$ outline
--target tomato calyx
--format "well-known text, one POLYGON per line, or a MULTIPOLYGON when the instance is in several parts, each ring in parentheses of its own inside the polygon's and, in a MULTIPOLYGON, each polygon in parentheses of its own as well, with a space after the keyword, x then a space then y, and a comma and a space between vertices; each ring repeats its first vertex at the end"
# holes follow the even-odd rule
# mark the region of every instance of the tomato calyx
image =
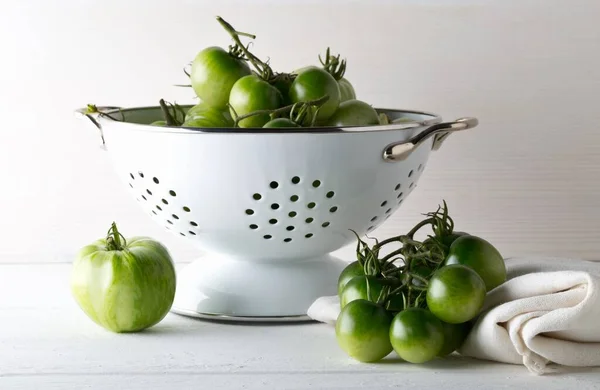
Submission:
POLYGON ((185 122, 185 118, 186 114, 182 107, 176 104, 171 103, 167 102, 163 99, 160 99, 159 104, 161 108, 162 113, 167 126, 181 126, 185 122), (181 120, 178 115, 178 113, 181 117, 181 120))
POLYGON ((127 246, 127 242, 125 237, 119 232, 115 222, 113 220, 111 227, 108 231, 106 239, 106 246, 107 250, 112 251, 121 251, 127 246))
POLYGON ((329 73, 338 81, 342 79, 345 73, 346 69, 346 60, 344 59, 340 60, 340 55, 335 56, 331 55, 329 46, 325 54, 325 59, 324 61, 319 53, 318 58, 324 69, 329 73))

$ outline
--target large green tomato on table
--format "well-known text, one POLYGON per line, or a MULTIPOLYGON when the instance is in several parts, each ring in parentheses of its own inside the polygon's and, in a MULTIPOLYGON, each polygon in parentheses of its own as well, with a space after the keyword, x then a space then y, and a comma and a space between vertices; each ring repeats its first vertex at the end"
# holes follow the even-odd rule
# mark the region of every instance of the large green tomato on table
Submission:
POLYGON ((87 316, 100 326, 117 333, 139 331, 159 323, 169 311, 173 303, 176 287, 176 274, 172 259, 168 251, 162 244, 148 237, 134 237, 126 239, 118 231, 114 222, 106 237, 82 248, 74 262, 70 282, 71 292, 77 303, 87 316))

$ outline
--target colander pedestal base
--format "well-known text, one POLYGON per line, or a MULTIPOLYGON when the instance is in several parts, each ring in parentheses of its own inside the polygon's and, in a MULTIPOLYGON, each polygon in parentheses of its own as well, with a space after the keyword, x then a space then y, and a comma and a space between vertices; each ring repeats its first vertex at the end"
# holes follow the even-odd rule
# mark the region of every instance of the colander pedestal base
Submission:
POLYGON ((306 315, 308 308, 318 297, 337 294, 337 278, 347 263, 330 255, 307 259, 288 259, 270 262, 263 261, 237 260, 218 255, 207 255, 183 268, 178 274, 178 283, 172 312, 183 315, 217 320, 254 321, 267 321, 278 322, 311 320, 306 315))

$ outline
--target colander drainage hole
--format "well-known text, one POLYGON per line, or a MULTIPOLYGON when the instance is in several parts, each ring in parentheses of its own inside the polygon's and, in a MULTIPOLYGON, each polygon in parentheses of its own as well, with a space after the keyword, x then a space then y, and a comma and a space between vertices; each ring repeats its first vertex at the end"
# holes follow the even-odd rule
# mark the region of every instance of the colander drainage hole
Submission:
POLYGON ((418 169, 416 170, 421 171, 423 167, 423 164, 419 164, 418 169))
POLYGON ((314 235, 311 233, 307 233, 305 236, 305 238, 310 238, 314 235))
POLYGON ((254 194, 253 195, 253 199, 258 201, 258 200, 262 199, 262 198, 261 194, 257 193, 256 193, 254 194))
POLYGON ((412 176, 414 172, 415 171, 411 170, 408 175, 409 178, 412 177, 412 176))
POLYGON ((190 221, 190 225, 194 226, 195 227, 199 226, 198 225, 196 222, 192 221, 190 221))
POLYGON ((387 209, 385 213, 388 214, 390 213, 392 209, 390 208, 388 209, 387 209))
POLYGON ((298 184, 300 182, 300 178, 297 176, 296 176, 292 178, 291 181, 294 184, 298 184))
POLYGON ((153 182, 157 184, 159 184, 159 179, 155 177, 153 177, 153 182))
POLYGON ((304 221, 308 224, 312 223, 314 220, 314 218, 310 217, 308 218, 304 221))
POLYGON ((148 189, 146 189, 146 191, 148 195, 152 195, 152 192, 148 189))
POLYGON ((275 210, 279 209, 280 206, 278 205, 280 204, 274 203, 272 204, 271 205, 271 209, 275 210))
POLYGON ((401 198, 398 202, 398 206, 399 205, 401 204, 403 200, 401 198))
POLYGON ((171 225, 174 223, 170 220, 167 220, 165 221, 171 225))
POLYGON ((162 208, 158 205, 156 205, 156 208, 161 211, 162 211, 162 208))
POLYGON ((316 203, 314 202, 310 202, 311 203, 308 203, 307 207, 310 209, 314 209, 312 208, 316 207, 316 203))
POLYGON ((146 199, 145 195, 141 195, 142 198, 146 201, 147 201, 147 197, 146 199))
POLYGON ((370 221, 373 222, 377 220, 378 218, 379 217, 375 216, 373 218, 372 217, 370 221))
POLYGON ((325 228, 329 226, 330 224, 330 222, 324 222, 322 225, 323 228, 325 228))
POLYGON ((163 204, 168 205, 169 204, 167 200, 166 199, 162 199, 162 203, 165 203, 163 204))
POLYGON ((288 231, 292 231, 296 228, 293 226, 289 226, 285 228, 287 229, 286 230, 288 231))
POLYGON ((383 201, 381 204, 381 207, 385 207, 387 205, 387 201, 383 201))
POLYGON ((294 202, 298 201, 299 199, 298 195, 292 195, 290 198, 291 201, 294 202))
POLYGON ((249 225, 250 229, 254 229, 252 230, 258 229, 258 225, 254 224, 250 224, 252 225, 249 225))
POLYGON ((135 180, 135 175, 134 177, 133 173, 130 173, 130 177, 134 180, 135 180))
POLYGON ((132 189, 133 187, 132 183, 129 183, 129 185, 132 189))
POLYGON ((191 210, 189 207, 185 206, 184 205, 183 210, 186 212, 190 212, 191 210))
POLYGON ((292 238, 285 238, 283 241, 287 243, 292 241, 292 238))
POLYGON ((411 182, 410 186, 409 187, 411 190, 414 186, 414 182, 411 182))
POLYGON ((192 235, 196 235, 196 233, 192 231, 187 232, 192 235))
POLYGON ((180 232, 181 237, 182 236, 184 236, 186 235, 182 232, 180 232))
POLYGON ((314 180, 316 181, 313 181, 312 185, 315 189, 316 188, 320 187, 321 183, 319 180, 314 180))
POLYGON ((278 223, 278 220, 276 219, 270 219, 269 222, 270 224, 274 224, 273 225, 278 223))
POLYGON ((138 175, 142 178, 144 178, 144 176, 143 172, 138 172, 138 175))
POLYGON ((169 194, 174 197, 176 196, 176 192, 172 190, 171 191, 170 189, 169 194))
POLYGON ((172 217, 177 220, 180 218, 175 214, 172 214, 172 217))
POLYGON ((332 198, 335 194, 335 192, 333 191, 329 191, 326 195, 327 198, 332 198))
POLYGON ((254 210, 250 209, 248 209, 245 211, 247 215, 252 215, 254 214, 254 210))
POLYGON ((263 238, 268 240, 269 239, 273 238, 272 237, 271 235, 264 235, 263 238))
POLYGON ((154 215, 158 215, 157 214, 155 210, 152 210, 152 212, 154 215))
POLYGON ((371 227, 368 227, 367 231, 372 231, 374 228, 374 226, 369 226, 371 227))
POLYGON ((399 199, 403 196, 403 192, 400 192, 397 196, 398 200, 399 199))
POLYGON ((270 187, 273 189, 274 189, 278 188, 279 184, 277 183, 279 182, 273 181, 270 183, 270 187))
POLYGON ((398 191, 400 189, 401 185, 399 182, 395 187, 395 191, 398 191))
POLYGON ((293 218, 297 216, 297 212, 293 211, 290 211, 288 214, 289 217, 293 218))
POLYGON ((332 213, 335 213, 338 209, 338 207, 336 206, 332 206, 334 207, 331 207, 329 211, 332 213))

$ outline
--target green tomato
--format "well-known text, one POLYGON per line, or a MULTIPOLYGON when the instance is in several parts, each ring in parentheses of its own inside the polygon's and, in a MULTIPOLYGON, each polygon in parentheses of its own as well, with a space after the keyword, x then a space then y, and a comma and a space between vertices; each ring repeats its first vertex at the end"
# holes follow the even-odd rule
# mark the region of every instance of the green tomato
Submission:
POLYGON ((190 74, 190 80, 193 90, 200 99, 208 105, 216 108, 225 109, 229 99, 230 92, 233 86, 240 78, 251 74, 251 70, 247 64, 243 60, 236 58, 220 47, 213 46, 205 48, 197 54, 192 64, 190 74))
POLYGON ((153 122, 149 125, 154 126, 167 126, 167 122, 164 120, 158 120, 153 122))
POLYGON ((229 113, 225 110, 215 108, 207 105, 207 104, 203 102, 191 108, 186 114, 185 121, 182 126, 185 127, 203 127, 212 128, 233 127, 233 121, 229 113))
POLYGON ((360 126, 379 125, 379 116, 375 109, 370 105, 360 100, 352 99, 353 100, 348 100, 341 103, 333 115, 327 120, 326 124, 329 126, 343 127, 344 126, 360 126))
POLYGON ((423 363, 431 360, 435 358, 443 347, 444 339, 444 333, 441 321, 430 312, 424 309, 411 307, 400 312, 394 316, 390 328, 389 338, 395 352, 404 360, 411 363, 423 363))
POLYGON ((390 325, 393 316, 382 307, 372 302, 364 300, 355 300, 343 308, 338 316, 335 326, 336 338, 339 346, 351 357, 359 361, 367 363, 375 362, 382 359, 392 352, 392 346, 389 339, 390 325))
POLYGON ((291 100, 289 96, 289 92, 291 85, 293 81, 292 77, 288 75, 283 75, 276 80, 272 85, 277 88, 280 92, 282 96, 282 106, 286 106, 292 104, 291 100))
POLYGON ((189 121, 198 117, 203 117, 217 124, 222 124, 221 128, 222 127, 228 127, 233 126, 233 120, 230 114, 228 109, 218 109, 211 106, 204 102, 200 102, 188 110, 185 116, 185 121, 189 121))
POLYGON ((327 95, 330 97, 320 108, 317 115, 316 123, 323 123, 333 115, 338 108, 340 103, 340 89, 338 83, 333 76, 323 69, 315 67, 310 67, 299 73, 292 83, 289 92, 289 96, 292 103, 303 102, 315 100, 327 95))
POLYGON ((461 347, 467 336, 471 328, 471 324, 468 322, 457 324, 452 324, 441 321, 443 328, 444 340, 442 348, 438 353, 437 357, 444 357, 452 353, 461 347))
POLYGON ((479 274, 485 283, 487 292, 505 282, 507 278, 507 272, 505 263, 503 258, 499 251, 489 242, 479 237, 470 235, 465 235, 458 238, 451 244, 448 256, 445 261, 446 265, 455 264, 461 264, 471 268, 479 274))
POLYGON ((454 324, 466 322, 476 317, 479 313, 483 305, 486 295, 486 289, 484 281, 475 271, 468 267, 458 264, 452 264, 440 268, 431 276, 427 290, 426 299, 429 310, 437 317, 443 321, 454 324))
MULTIPOLYGON (((229 103, 232 109, 231 114, 234 115, 242 116, 258 110, 273 110, 281 107, 283 98, 278 89, 261 78, 256 75, 249 75, 241 78, 234 84, 229 97, 229 103)), ((243 119, 237 123, 239 126, 245 128, 263 127, 270 119, 269 114, 259 114, 243 119)))
POLYGON ((125 239, 118 231, 114 222, 107 238, 98 240, 82 248, 74 261, 70 281, 71 292, 79 306, 87 316, 97 324, 113 332, 136 332, 152 326, 161 321, 169 311, 173 303, 176 287, 176 274, 172 259, 168 251, 162 244, 148 237, 133 237, 125 239))
POLYGON ((263 128, 295 128, 300 127, 298 124, 287 118, 278 118, 271 120, 264 125, 263 128))
POLYGON ((353 86, 347 79, 342 77, 339 81, 338 79, 338 83, 340 90, 340 101, 342 102, 354 99, 356 99, 356 94, 353 86))
POLYGON ((338 295, 341 295, 344 288, 349 281, 355 277, 359 276, 363 276, 365 275, 364 271, 364 267, 360 265, 358 261, 354 261, 346 266, 342 271, 338 278, 338 295))
MULTIPOLYGON (((385 286, 391 286, 390 291, 394 287, 390 281, 382 279, 372 275, 356 276, 348 281, 342 290, 340 296, 340 307, 343 309, 346 305, 355 300, 361 299, 376 302, 385 286)), ((403 309, 403 300, 401 295, 394 295, 390 300, 388 307, 389 311, 399 311, 403 309)))

